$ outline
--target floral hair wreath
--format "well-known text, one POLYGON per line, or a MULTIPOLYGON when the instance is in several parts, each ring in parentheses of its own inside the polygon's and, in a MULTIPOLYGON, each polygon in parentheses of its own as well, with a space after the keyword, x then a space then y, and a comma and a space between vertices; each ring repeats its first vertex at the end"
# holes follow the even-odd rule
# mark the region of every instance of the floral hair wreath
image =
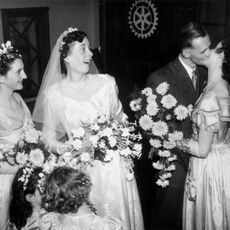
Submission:
MULTIPOLYGON (((32 174, 34 170, 34 168, 30 167, 25 167, 23 170, 23 175, 17 180, 20 181, 23 183, 23 191, 25 191, 26 190, 29 179, 32 174)), ((41 178, 36 182, 38 183, 37 186, 40 192, 43 193, 44 189, 44 186, 45 176, 44 172, 41 172, 37 175, 41 178)))
POLYGON ((77 31, 79 30, 75 27, 76 28, 70 27, 65 31, 64 31, 63 35, 64 35, 61 43, 60 44, 59 51, 62 51, 63 47, 65 44, 65 42, 63 42, 64 38, 70 33, 75 32, 73 31, 77 31))
MULTIPOLYGON (((6 43, 2 43, 2 48, 0 48, 0 60, 2 61, 2 59, 6 59, 4 60, 3 61, 12 59, 13 58, 15 57, 11 54, 9 53, 12 52, 14 48, 13 47, 11 43, 11 41, 7 41, 6 43)), ((21 56, 18 51, 19 50, 15 50, 15 51, 18 55, 20 58, 21 56)))

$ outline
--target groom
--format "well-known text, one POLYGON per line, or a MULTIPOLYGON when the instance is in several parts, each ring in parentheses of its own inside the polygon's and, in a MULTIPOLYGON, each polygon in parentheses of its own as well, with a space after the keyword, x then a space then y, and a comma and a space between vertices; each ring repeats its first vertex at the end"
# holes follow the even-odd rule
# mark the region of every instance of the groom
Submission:
MULTIPOLYGON (((162 68, 150 74, 147 81, 148 87, 156 88, 161 82, 165 81, 170 84, 170 93, 177 99, 178 103, 187 106, 190 104, 194 105, 206 83, 207 74, 206 70, 197 65, 202 65, 204 59, 206 59, 210 54, 210 44, 211 44, 209 36, 206 31, 202 26, 192 22, 189 22, 180 32, 180 53, 176 59, 162 68)), ((172 228, 182 229, 182 211, 184 187, 185 179, 188 167, 189 158, 187 154, 178 150, 178 159, 175 163, 176 169, 172 174, 172 177, 169 182, 171 184, 166 188, 157 188, 156 194, 154 200, 152 218, 152 228, 161 229, 165 228, 174 229, 172 228)), ((181 131, 183 131, 185 137, 191 137, 192 133, 191 121, 187 119, 181 123, 181 131)))

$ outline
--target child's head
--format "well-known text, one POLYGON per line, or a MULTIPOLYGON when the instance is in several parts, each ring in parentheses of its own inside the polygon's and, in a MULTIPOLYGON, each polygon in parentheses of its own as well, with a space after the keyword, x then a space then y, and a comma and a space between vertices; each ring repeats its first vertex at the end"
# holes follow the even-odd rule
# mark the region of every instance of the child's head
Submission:
POLYGON ((48 177, 46 182, 43 200, 43 205, 46 211, 50 212, 55 211, 53 212, 66 213, 76 213, 81 205, 85 202, 91 209, 93 212, 93 209, 88 199, 91 187, 91 181, 88 175, 80 171, 72 169, 73 168, 62 166, 64 167, 59 167, 53 170, 53 171, 48 177))
POLYGON ((39 207, 41 204, 41 183, 43 179, 44 174, 42 172, 42 168, 38 167, 34 168, 23 167, 18 170, 14 178, 12 185, 12 191, 11 189, 12 196, 10 206, 10 222, 15 225, 19 229, 25 226, 28 217, 32 215, 34 207, 39 207))

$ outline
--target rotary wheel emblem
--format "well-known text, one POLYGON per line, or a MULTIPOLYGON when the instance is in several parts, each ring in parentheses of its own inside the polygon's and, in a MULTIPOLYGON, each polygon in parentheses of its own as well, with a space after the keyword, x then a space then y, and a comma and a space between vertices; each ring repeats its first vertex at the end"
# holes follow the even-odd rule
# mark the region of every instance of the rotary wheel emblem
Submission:
POLYGON ((130 8, 129 15, 128 20, 129 18, 129 22, 130 28, 135 35, 139 38, 146 38, 152 35, 156 29, 158 19, 157 15, 158 15, 156 8, 155 9, 153 2, 152 4, 150 0, 139 0, 135 1, 130 8))

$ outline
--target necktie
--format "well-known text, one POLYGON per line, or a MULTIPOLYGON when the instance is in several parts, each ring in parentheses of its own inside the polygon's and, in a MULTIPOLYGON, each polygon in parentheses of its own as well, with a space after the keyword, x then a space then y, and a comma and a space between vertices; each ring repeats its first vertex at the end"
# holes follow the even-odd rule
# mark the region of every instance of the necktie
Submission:
POLYGON ((193 70, 192 75, 192 82, 195 89, 196 89, 196 87, 197 75, 196 70, 193 70))

